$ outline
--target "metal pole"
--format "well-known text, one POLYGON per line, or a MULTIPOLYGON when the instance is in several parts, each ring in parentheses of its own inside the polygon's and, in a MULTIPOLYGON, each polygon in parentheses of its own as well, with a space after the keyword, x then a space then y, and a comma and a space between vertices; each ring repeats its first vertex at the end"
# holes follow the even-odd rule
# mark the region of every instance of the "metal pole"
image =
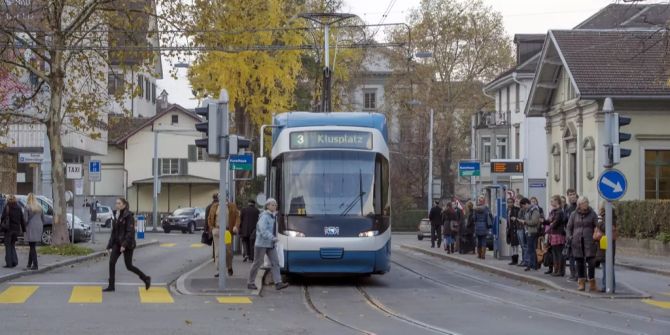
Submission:
MULTIPOLYGON (((613 233, 613 210, 611 201, 606 201, 605 208, 605 220, 606 228, 605 235, 607 238, 606 261, 606 292, 612 294, 614 293, 614 274, 613 233)), ((606 128, 605 133, 605 143, 609 144, 611 149, 613 140, 612 135, 613 131, 612 127, 614 123, 612 120, 614 110, 612 100, 611 98, 606 98, 603 107, 603 111, 605 114, 605 123, 606 128)), ((609 154, 606 154, 606 163, 605 168, 611 167, 612 163, 609 158, 609 154)))
MULTIPOLYGON (((470 157, 473 162, 476 158, 476 140, 475 136, 476 116, 472 114, 471 121, 471 138, 470 157)), ((471 199, 474 201, 476 198, 476 176, 472 175, 470 178, 471 190, 471 199)))
POLYGON ((159 178, 158 177, 158 131, 154 128, 154 138, 153 159, 154 163, 153 170, 153 194, 152 217, 152 224, 153 228, 152 231, 156 232, 157 230, 158 214, 157 209, 158 211, 158 182, 159 178))
POLYGON ((429 146, 428 181, 428 211, 430 211, 432 207, 433 199, 432 200, 433 193, 433 189, 432 191, 433 185, 433 129, 434 125, 433 124, 434 120, 433 118, 434 112, 432 108, 430 110, 430 125, 429 132, 430 130, 429 141, 429 146))
MULTIPOLYGON (((91 222, 91 240, 92 244, 95 244, 95 232, 96 224, 95 222, 91 222)), ((93 197, 95 201, 96 193, 96 182, 93 182, 93 197)), ((96 214, 96 221, 97 219, 97 213, 96 214)), ((97 208, 96 207, 96 212, 97 212, 97 208)), ((74 207, 74 203, 73 201, 73 205, 74 207)))
POLYGON ((220 172, 219 195, 219 257, 218 280, 218 286, 219 290, 225 290, 226 286, 226 277, 227 273, 226 254, 225 235, 228 224, 228 209, 225 203, 228 193, 230 181, 229 172, 229 151, 227 147, 229 134, 228 123, 228 106, 229 100, 227 91, 222 90, 219 101, 220 105, 219 116, 219 131, 215 133, 219 134, 220 172))

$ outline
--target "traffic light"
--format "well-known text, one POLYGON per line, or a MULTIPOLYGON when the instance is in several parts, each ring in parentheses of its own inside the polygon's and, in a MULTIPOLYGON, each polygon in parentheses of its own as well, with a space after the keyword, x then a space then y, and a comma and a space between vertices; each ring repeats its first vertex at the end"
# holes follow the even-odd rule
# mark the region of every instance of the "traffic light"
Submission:
POLYGON ((239 153, 241 148, 242 149, 247 149, 250 147, 251 141, 248 139, 244 137, 237 135, 230 135, 229 138, 229 154, 233 155, 239 153))
POLYGON ((219 131, 217 103, 209 102, 204 106, 195 108, 196 114, 206 117, 206 122, 197 123, 195 126, 196 130, 205 134, 204 138, 195 140, 195 144, 197 147, 204 148, 207 150, 208 155, 214 156, 219 155, 219 138, 220 136, 219 131))
POLYGON ((624 158, 630 156, 632 152, 630 149, 621 148, 620 145, 621 142, 629 141, 632 137, 630 133, 621 132, 620 128, 627 125, 631 123, 631 117, 622 116, 614 112, 612 122, 612 152, 611 160, 614 165, 620 163, 621 158, 624 158))

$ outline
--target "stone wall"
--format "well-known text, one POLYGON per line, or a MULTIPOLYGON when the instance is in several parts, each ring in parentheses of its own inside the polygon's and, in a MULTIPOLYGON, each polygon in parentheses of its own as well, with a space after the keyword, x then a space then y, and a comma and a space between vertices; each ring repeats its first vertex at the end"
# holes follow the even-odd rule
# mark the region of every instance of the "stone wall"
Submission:
POLYGON ((17 185, 16 181, 17 165, 17 157, 15 154, 5 153, 0 152, 0 193, 5 194, 15 194, 17 185))

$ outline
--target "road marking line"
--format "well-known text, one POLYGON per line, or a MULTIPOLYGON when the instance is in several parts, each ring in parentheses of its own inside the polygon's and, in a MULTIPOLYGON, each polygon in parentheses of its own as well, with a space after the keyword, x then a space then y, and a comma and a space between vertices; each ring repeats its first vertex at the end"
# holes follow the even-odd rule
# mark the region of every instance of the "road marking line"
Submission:
POLYGON ((658 307, 665 309, 670 309, 670 302, 666 301, 661 301, 650 299, 642 299, 643 302, 653 306, 658 307))
POLYGON ((249 297, 233 296, 229 296, 227 297, 217 297, 217 301, 221 304, 251 304, 252 302, 250 298, 249 297))
POLYGON ((74 286, 68 303, 102 303, 102 286, 74 286))
POLYGON ((21 304, 26 302, 35 292, 38 288, 38 286, 11 286, 0 294, 0 304, 21 304))
POLYGON ((191 244, 191 248, 202 248, 206 245, 205 244, 199 243, 193 243, 195 244, 191 244))
POLYGON ((172 247, 176 246, 176 243, 163 243, 159 245, 162 247, 172 247))
POLYGON ((670 292, 666 293, 661 293, 666 296, 670 296, 670 292))
MULTIPOLYGON (((28 285, 51 286, 103 286, 109 284, 106 282, 11 282, 12 285, 28 285)), ((121 283, 115 283, 115 286, 135 286, 144 287, 144 283, 136 282, 133 283, 129 282, 123 282, 121 283)), ((152 281, 152 286, 167 286, 167 283, 153 283, 152 281)))
POLYGON ((168 291, 166 287, 153 287, 146 291, 143 287, 138 288, 141 303, 162 304, 169 304, 174 303, 174 300, 168 291))

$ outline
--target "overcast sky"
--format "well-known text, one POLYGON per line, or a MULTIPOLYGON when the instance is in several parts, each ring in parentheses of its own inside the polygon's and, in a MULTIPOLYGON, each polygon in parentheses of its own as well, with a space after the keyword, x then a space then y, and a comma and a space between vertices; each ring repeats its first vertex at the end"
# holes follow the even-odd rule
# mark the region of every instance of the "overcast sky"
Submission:
MULTIPOLYGON (((484 2, 495 10, 502 13, 506 31, 509 36, 519 33, 544 33, 550 29, 570 29, 606 5, 618 1, 612 0, 484 0, 484 2)), ((384 20, 385 23, 405 22, 410 9, 418 6, 421 0, 345 0, 345 11, 356 14, 369 24, 376 24, 380 22, 384 13, 389 6, 393 4, 388 15, 384 20)), ((169 94, 169 101, 191 109, 198 103, 193 99, 190 86, 186 77, 186 69, 179 69, 179 79, 175 81, 169 76, 168 67, 164 59, 164 74, 166 79, 157 81, 160 89, 166 89, 169 94)))

